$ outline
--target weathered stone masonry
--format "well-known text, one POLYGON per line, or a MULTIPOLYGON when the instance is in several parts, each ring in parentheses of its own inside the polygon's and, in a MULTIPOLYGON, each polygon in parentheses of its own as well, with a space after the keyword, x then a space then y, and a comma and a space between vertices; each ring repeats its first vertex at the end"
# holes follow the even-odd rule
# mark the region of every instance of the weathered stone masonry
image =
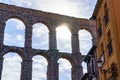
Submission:
POLYGON ((1 80, 2 69, 3 61, 4 60, 3 57, 6 53, 11 52, 15 52, 19 54, 22 58, 23 61, 21 65, 22 65, 21 72, 21 80, 31 80, 32 78, 32 57, 36 55, 40 55, 44 56, 47 60, 48 61, 47 80, 58 80, 58 68, 59 64, 58 63, 58 59, 63 58, 65 58, 70 61, 72 65, 72 70, 71 68, 72 73, 71 78, 72 76, 72 80, 80 80, 81 77, 83 73, 83 69, 82 68, 81 63, 84 57, 80 52, 79 49, 80 49, 79 46, 78 31, 82 29, 86 29, 87 30, 92 34, 93 40, 93 45, 97 44, 96 43, 96 33, 95 28, 94 21, 90 20, 77 18, 60 15, 51 13, 43 12, 41 11, 24 8, 19 7, 11 5, 4 4, 0 3, 0 80, 1 80), (25 25, 25 45, 23 48, 14 46, 8 46, 3 44, 4 34, 5 24, 8 19, 10 19, 11 18, 16 18, 22 20, 25 25), (45 24, 49 30, 49 50, 32 49, 31 45, 32 41, 32 25, 38 22, 39 22, 40 22, 45 24), (57 50, 56 37, 56 30, 55 32, 56 27, 62 24, 64 24, 63 23, 68 25, 69 29, 70 30, 72 34, 71 41, 72 48, 72 52, 71 54, 59 52, 59 50, 57 50))

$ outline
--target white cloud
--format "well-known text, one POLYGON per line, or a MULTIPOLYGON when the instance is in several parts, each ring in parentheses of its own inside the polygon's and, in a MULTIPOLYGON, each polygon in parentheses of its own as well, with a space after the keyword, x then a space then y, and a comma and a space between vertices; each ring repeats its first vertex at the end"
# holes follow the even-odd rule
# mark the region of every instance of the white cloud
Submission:
POLYGON ((59 79, 62 80, 66 79, 67 80, 71 80, 71 70, 72 66, 68 60, 62 58, 58 60, 59 66, 59 79))
POLYGON ((7 20, 9 21, 6 22, 6 26, 13 28, 15 28, 17 30, 25 30, 25 26, 23 22, 20 20, 15 18, 11 18, 7 20), (9 26, 7 25, 10 24, 9 26))
POLYGON ((90 33, 88 31, 84 30, 80 30, 79 33, 79 37, 80 45, 79 43, 80 48, 80 52, 85 55, 86 55, 91 48, 92 46, 92 37, 90 33))
POLYGON ((19 35, 18 33, 18 35, 14 35, 8 34, 6 32, 4 39, 4 43, 5 45, 16 46, 23 47, 24 45, 24 36, 23 35, 19 35))
POLYGON ((21 20, 13 18, 12 18, 7 21, 8 25, 9 23, 13 23, 12 27, 14 27, 18 30, 25 30, 25 26, 23 22, 21 20))
POLYGON ((48 46, 48 41, 49 35, 48 34, 49 32, 47 28, 44 24, 38 23, 34 25, 33 24, 33 29, 32 42, 32 47, 36 49, 46 49, 47 51, 49 44, 48 46))
POLYGON ((19 30, 25 30, 25 26, 19 22, 17 22, 17 24, 16 29, 19 30))
POLYGON ((62 71, 64 69, 68 69, 72 68, 71 63, 67 60, 62 58, 58 60, 59 61, 57 62, 61 64, 59 65, 62 71))
POLYGON ((67 52, 71 53, 71 42, 72 41, 68 40, 56 39, 58 40, 57 43, 57 48, 58 48, 60 52, 67 52))
POLYGON ((2 80, 8 80, 6 79, 15 80, 20 80, 21 64, 22 60, 17 54, 13 53, 8 53, 10 54, 7 54, 3 57, 5 58, 4 61, 3 65, 4 63, 3 67, 2 78, 2 80), (14 77, 14 78, 13 79, 13 77, 14 77))
POLYGON ((5 30, 4 39, 4 43, 5 45, 16 46, 23 47, 24 46, 25 36, 24 38, 25 27, 23 23, 19 20, 17 19, 12 19, 14 18, 10 19, 6 22, 5 30))
POLYGON ((47 63, 48 65, 47 61, 44 57, 40 56, 36 56, 34 57, 33 58, 33 63, 32 76, 33 74, 32 80, 46 80, 47 76, 46 74, 47 72, 47 63))
POLYGON ((40 23, 37 23, 33 25, 33 36, 36 38, 43 37, 43 35, 46 36, 48 36, 48 33, 49 31, 45 25, 40 23))
MULTIPOLYGON (((30 8, 41 10, 49 12, 57 13, 71 16, 79 17, 90 18, 91 14, 92 14, 93 10, 96 0, 36 0, 38 1, 30 0, 9 0, 9 4, 11 4, 25 7, 30 8)), ((7 0, 5 1, 3 0, 2 2, 8 3, 8 2, 7 0)))
POLYGON ((69 30, 68 31, 67 26, 63 25, 64 26, 60 26, 56 29, 57 33, 56 32, 57 36, 57 48, 58 48, 60 52, 70 52, 71 54, 71 34, 69 30))
POLYGON ((82 40, 86 39, 87 40, 92 39, 92 37, 90 33, 91 32, 86 31, 88 30, 82 29, 84 30, 80 30, 79 33, 79 38, 82 40))
POLYGON ((24 37, 21 35, 16 35, 15 40, 19 41, 23 41, 24 37))

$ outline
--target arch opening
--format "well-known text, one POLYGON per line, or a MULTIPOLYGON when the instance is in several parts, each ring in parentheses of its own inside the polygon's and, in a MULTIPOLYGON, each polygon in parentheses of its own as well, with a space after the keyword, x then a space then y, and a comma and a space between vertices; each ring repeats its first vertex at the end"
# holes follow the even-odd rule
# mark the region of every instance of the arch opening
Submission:
POLYGON ((48 45, 49 39, 49 34, 48 36, 49 31, 47 27, 45 27, 47 26, 41 23, 37 23, 33 25, 32 36, 32 48, 37 49, 43 49, 48 50, 49 44, 48 45))
POLYGON ((59 25, 57 29, 56 27, 57 35, 57 47, 59 50, 59 51, 63 52, 67 52, 71 53, 72 52, 71 47, 71 33, 67 27, 66 25, 61 25, 60 27, 59 25))
POLYGON ((87 55, 87 54, 92 47, 92 43, 93 45, 92 41, 92 37, 89 31, 88 31, 84 29, 82 30, 80 30, 78 34, 79 34, 79 42, 80 46, 79 44, 80 50, 80 51, 83 55, 87 55))
POLYGON ((1 80, 9 80, 7 79, 12 80, 20 80, 21 70, 21 66, 22 58, 16 53, 10 52, 4 55, 3 67, 1 80))
POLYGON ((7 20, 6 23, 5 29, 4 33, 5 31, 4 35, 4 39, 3 44, 7 45, 12 46, 24 47, 25 37, 25 27, 24 23, 20 20, 15 18, 11 18, 7 20))
POLYGON ((47 65, 48 65, 47 61, 43 56, 37 55, 32 58, 33 61, 32 66, 33 64, 32 71, 32 80, 47 80, 47 73, 46 75, 47 71, 47 65))
POLYGON ((71 70, 72 66, 70 62, 66 59, 62 58, 61 57, 58 61, 59 65, 59 80, 72 80, 71 75, 71 70))

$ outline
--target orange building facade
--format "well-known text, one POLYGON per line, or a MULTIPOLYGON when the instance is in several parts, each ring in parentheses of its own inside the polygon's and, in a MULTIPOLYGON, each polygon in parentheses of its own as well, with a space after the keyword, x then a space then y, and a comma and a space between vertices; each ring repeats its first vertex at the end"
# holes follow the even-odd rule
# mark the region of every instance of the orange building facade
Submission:
POLYGON ((96 20, 96 26, 98 38, 97 46, 96 51, 97 55, 98 63, 101 62, 101 66, 99 63, 99 79, 102 80, 120 80, 120 15, 119 17, 120 11, 120 0, 98 0, 92 17, 96 20))

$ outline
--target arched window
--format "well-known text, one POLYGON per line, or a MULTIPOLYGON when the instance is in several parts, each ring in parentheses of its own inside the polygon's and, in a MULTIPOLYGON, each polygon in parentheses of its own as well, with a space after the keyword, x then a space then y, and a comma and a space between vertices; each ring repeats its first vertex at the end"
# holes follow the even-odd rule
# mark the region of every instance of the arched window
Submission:
POLYGON ((4 37, 4 42, 2 42, 6 45, 13 46, 24 47, 25 37, 25 26, 22 21, 21 21, 18 19, 12 18, 7 21, 6 22, 5 30, 4 37))
POLYGON ((60 26, 56 29, 57 33, 57 47, 59 50, 59 51, 63 52, 67 52, 71 53, 72 52, 71 49, 71 34, 67 27, 68 26, 63 26, 65 25, 61 26, 60 26))
POLYGON ((32 80, 47 80, 47 74, 46 76, 47 70, 47 64, 48 64, 46 59, 44 57, 37 55, 38 56, 34 56, 32 60, 33 60, 33 64, 32 73, 32 80))
POLYGON ((71 75, 71 70, 72 66, 68 60, 66 59, 61 58, 61 59, 58 60, 59 66, 59 80, 72 80, 71 75))
POLYGON ((2 73, 2 79, 0 80, 20 80, 21 68, 21 64, 22 60, 20 56, 16 53, 12 53, 10 52, 5 55, 4 56, 3 68, 2 73))
POLYGON ((86 30, 82 29, 84 30, 80 30, 79 33, 79 42, 80 46, 79 44, 80 48, 80 52, 84 55, 86 55, 92 47, 92 37, 90 33, 86 30))
POLYGON ((49 44, 48 45, 49 38, 49 34, 48 36, 49 30, 48 29, 44 24, 40 23, 37 23, 33 25, 32 38, 32 48, 39 49, 43 49, 48 50, 49 44))

